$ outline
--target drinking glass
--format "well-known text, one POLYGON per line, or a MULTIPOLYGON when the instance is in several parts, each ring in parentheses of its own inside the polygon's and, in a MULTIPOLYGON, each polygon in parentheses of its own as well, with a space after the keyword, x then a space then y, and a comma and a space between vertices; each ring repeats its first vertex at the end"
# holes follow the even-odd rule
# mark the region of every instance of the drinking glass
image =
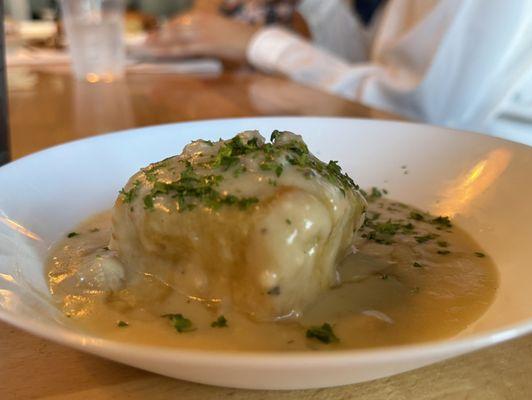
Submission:
POLYGON ((78 79, 93 82, 103 81, 108 82, 123 77, 125 64, 124 25, 124 0, 61 0, 62 15, 73 66, 74 74, 78 79))

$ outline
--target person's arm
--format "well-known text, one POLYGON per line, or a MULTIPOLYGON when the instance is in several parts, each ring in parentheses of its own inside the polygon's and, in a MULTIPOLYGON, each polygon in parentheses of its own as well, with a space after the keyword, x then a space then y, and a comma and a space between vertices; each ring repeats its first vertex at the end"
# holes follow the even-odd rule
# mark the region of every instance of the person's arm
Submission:
POLYGON ((254 66, 265 71, 281 73, 296 81, 327 91, 332 92, 348 99, 354 100, 358 98, 357 90, 362 80, 372 74, 379 74, 381 66, 369 63, 363 63, 351 65, 344 60, 318 47, 296 35, 281 28, 272 27, 262 29, 253 36, 247 48, 247 59, 254 66))
MULTIPOLYGON (((351 65, 285 31, 274 28, 262 30, 254 35, 248 47, 248 60, 257 67, 286 74, 294 80, 355 100, 413 118, 431 122, 482 130, 483 123, 495 115, 519 84, 527 70, 532 68, 532 3, 518 0, 442 0, 419 22, 400 37, 383 34, 394 39, 377 45, 371 63, 351 65)), ((394 13, 388 12, 383 21, 383 31, 394 25, 394 13)), ((396 7, 407 8, 416 1, 395 1, 396 7)), ((409 10, 402 9, 404 16, 409 10)))

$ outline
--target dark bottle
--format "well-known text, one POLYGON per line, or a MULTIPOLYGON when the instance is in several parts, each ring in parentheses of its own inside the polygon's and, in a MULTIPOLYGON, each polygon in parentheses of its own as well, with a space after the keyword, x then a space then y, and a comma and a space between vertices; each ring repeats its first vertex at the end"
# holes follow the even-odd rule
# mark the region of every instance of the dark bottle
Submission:
POLYGON ((5 54, 4 27, 4 2, 0 0, 0 165, 6 164, 9 160, 9 142, 8 119, 8 113, 7 109, 8 105, 7 84, 6 79, 5 54))

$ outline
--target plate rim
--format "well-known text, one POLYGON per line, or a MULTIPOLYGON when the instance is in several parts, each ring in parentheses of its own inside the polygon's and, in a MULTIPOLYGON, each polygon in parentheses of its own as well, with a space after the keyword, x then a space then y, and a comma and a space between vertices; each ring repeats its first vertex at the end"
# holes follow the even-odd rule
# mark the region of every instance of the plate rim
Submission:
POLYGON ((162 129, 175 126, 198 125, 206 123, 227 123, 232 121, 259 120, 319 120, 344 122, 349 121, 364 123, 387 124, 396 124, 417 127, 424 127, 428 129, 441 131, 455 135, 459 134, 461 135, 465 134, 469 136, 480 137, 484 140, 498 142, 517 147, 525 151, 532 149, 532 145, 488 134, 470 130, 456 129, 444 126, 428 124, 419 122, 388 119, 359 118, 346 116, 297 116, 283 115, 281 116, 249 116, 230 118, 217 118, 188 121, 164 123, 138 127, 134 127, 120 130, 107 132, 71 140, 51 146, 23 156, 0 166, 0 175, 5 168, 9 169, 20 162, 35 157, 39 157, 48 152, 56 151, 64 146, 77 145, 83 142, 104 140, 110 137, 118 137, 121 135, 140 134, 145 131, 153 129, 162 129))

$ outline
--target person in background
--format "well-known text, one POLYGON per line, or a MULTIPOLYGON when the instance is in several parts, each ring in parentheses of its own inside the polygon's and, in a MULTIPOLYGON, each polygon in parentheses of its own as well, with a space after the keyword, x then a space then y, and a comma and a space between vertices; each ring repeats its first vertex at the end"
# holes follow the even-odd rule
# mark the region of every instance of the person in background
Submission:
POLYGON ((229 18, 255 26, 277 25, 294 31, 305 37, 311 37, 307 25, 301 18, 296 9, 297 0, 223 0, 218 8, 221 13, 229 18))
MULTIPOLYGON (((313 44, 342 58, 354 62, 367 58, 366 28, 354 15, 351 2, 347 0, 329 0, 321 2, 314 0, 218 0, 220 14, 200 12, 193 12, 176 18, 157 35, 153 35, 150 42, 156 55, 161 50, 167 52, 166 57, 172 52, 178 57, 183 50, 180 46, 186 43, 201 46, 207 55, 216 56, 233 61, 241 61, 241 57, 233 58, 231 45, 238 44, 230 37, 244 32, 237 32, 238 27, 249 26, 255 30, 259 28, 273 25, 282 27, 312 41, 313 44), (221 42, 215 38, 221 32, 225 33, 220 39, 228 46, 218 46, 221 42), (196 39, 184 40, 181 36, 189 36, 197 34, 196 39), (212 23, 217 29, 203 29, 198 27, 208 27, 212 23), (353 41, 353 36, 358 39, 353 41)), ((385 2, 382 0, 358 0, 364 2, 385 2)))
POLYGON ((149 43, 161 53, 171 53, 181 56, 209 55, 247 62, 264 71, 283 74, 298 82, 413 119, 453 127, 492 133, 532 144, 532 0, 389 0, 367 29, 362 16, 354 18, 355 24, 340 24, 347 2, 340 0, 302 0, 297 6, 311 28, 316 21, 327 21, 331 25, 341 27, 343 45, 352 45, 353 56, 349 57, 314 44, 298 35, 279 26, 258 27, 215 15, 188 14, 177 19, 160 32, 151 37, 149 43))

